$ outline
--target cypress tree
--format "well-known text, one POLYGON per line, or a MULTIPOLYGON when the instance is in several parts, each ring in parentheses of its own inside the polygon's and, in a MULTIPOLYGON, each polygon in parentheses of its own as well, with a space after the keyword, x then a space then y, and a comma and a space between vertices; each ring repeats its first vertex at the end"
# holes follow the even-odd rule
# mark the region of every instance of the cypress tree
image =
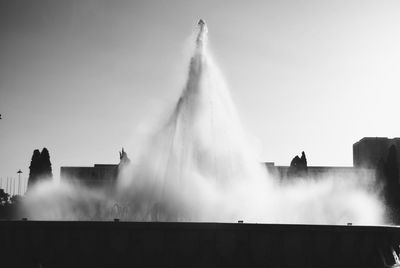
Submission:
POLYGON ((41 153, 38 149, 34 150, 29 168, 30 170, 28 182, 28 188, 29 188, 34 184, 40 180, 44 179, 48 179, 52 178, 52 169, 51 165, 49 152, 47 148, 43 148, 41 153))
POLYGON ((30 170, 28 181, 28 187, 32 186, 33 184, 37 182, 38 178, 40 175, 41 164, 39 163, 41 162, 40 152, 38 149, 35 149, 32 156, 30 166, 29 168, 30 170))
POLYGON ((43 149, 40 155, 40 176, 43 178, 52 178, 52 169, 51 165, 49 151, 46 149, 48 148, 43 148, 43 149))

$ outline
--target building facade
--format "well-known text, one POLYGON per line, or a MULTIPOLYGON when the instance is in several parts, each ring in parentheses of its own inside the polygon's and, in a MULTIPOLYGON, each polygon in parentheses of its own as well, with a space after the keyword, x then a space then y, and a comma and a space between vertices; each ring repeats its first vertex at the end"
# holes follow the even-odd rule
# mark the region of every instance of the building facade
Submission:
POLYGON ((130 160, 127 155, 123 148, 119 155, 120 160, 119 164, 96 164, 92 167, 87 167, 65 166, 61 167, 60 172, 60 176, 62 181, 66 181, 74 183, 79 183, 91 187, 102 187, 109 188, 115 185, 118 175, 119 170, 130 163, 130 160))
MULTIPOLYGON (((290 166, 277 166, 272 162, 268 162, 264 163, 269 173, 276 178, 287 179, 298 177, 307 177, 316 179, 321 178, 325 178, 330 175, 347 178, 352 177, 362 178, 375 176, 375 171, 378 165, 381 160, 386 160, 389 149, 393 144, 399 152, 400 148, 400 138, 395 138, 391 139, 382 137, 365 137, 353 144, 353 166, 343 167, 311 166, 306 167, 306 171, 300 176, 291 176, 289 170, 290 166)), ((61 167, 61 179, 73 182, 77 182, 94 187, 105 187, 114 185, 117 179, 119 166, 128 164, 130 161, 123 149, 120 153, 120 164, 96 164, 92 167, 61 167)), ((399 169, 400 171, 400 157, 398 154, 397 159, 399 169)))
POLYGON ((284 180, 289 180, 293 178, 304 178, 321 179, 328 178, 331 176, 337 178, 373 178, 375 175, 375 170, 370 168, 359 167, 345 166, 308 166, 306 171, 298 176, 294 175, 290 175, 289 166, 275 166, 273 162, 265 163, 268 173, 277 178, 284 180))
POLYGON ((92 187, 102 187, 113 186, 117 178, 118 172, 118 164, 96 164, 92 167, 61 167, 60 174, 61 180, 70 182, 75 183, 80 183, 92 187))
MULTIPOLYGON (((354 167, 377 168, 379 163, 381 160, 385 161, 388 155, 389 149, 392 145, 396 147, 398 153, 400 149, 400 138, 395 138, 391 139, 384 137, 365 137, 353 145, 353 163, 354 167)), ((400 158, 398 155, 397 159, 399 168, 400 166, 400 158)))

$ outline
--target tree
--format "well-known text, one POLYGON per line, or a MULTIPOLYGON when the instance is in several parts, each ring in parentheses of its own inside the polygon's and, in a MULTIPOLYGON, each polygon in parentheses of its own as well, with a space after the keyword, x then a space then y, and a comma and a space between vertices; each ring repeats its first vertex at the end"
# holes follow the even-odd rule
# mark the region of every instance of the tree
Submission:
POLYGON ((28 182, 28 189, 34 184, 43 179, 48 179, 52 178, 52 169, 51 165, 49 152, 47 148, 43 148, 41 153, 38 149, 35 149, 32 156, 31 163, 29 168, 30 170, 28 182))
POLYGON ((4 189, 0 189, 0 204, 1 206, 6 205, 9 203, 9 194, 4 191, 4 189))
POLYGON ((10 198, 9 194, 4 191, 4 189, 0 189, 0 219, 9 219, 10 211, 10 198))
POLYGON ((14 205, 17 204, 17 205, 20 204, 23 199, 24 198, 20 195, 14 195, 10 197, 10 203, 14 205))
POLYGON ((296 176, 304 176, 307 172, 307 161, 306 156, 304 151, 303 151, 300 157, 296 155, 292 160, 289 168, 287 174, 289 177, 296 176))
POLYGON ((29 168, 30 170, 28 181, 28 188, 34 184, 35 183, 36 183, 40 174, 41 165, 40 162, 40 151, 37 149, 35 149, 32 156, 30 166, 29 168))
POLYGON ((43 149, 40 155, 40 176, 44 178, 52 178, 52 169, 51 165, 49 151, 46 149, 48 148, 43 148, 43 149))

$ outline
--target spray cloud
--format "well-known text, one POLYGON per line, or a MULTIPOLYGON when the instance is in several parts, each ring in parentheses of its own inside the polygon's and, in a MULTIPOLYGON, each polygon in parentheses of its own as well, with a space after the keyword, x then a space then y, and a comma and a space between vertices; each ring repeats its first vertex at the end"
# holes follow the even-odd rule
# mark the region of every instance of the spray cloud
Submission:
POLYGON ((128 166, 120 170, 117 188, 111 195, 105 192, 62 183, 57 186, 40 185, 29 194, 27 205, 32 213, 31 218, 52 219, 86 219, 88 211, 104 219, 110 216, 106 212, 116 203, 127 209, 123 219, 141 221, 219 221, 230 222, 240 220, 251 222, 340 224, 351 222, 362 224, 383 224, 384 211, 377 194, 372 190, 374 183, 373 178, 343 178, 330 174, 319 180, 307 180, 299 179, 289 184, 282 184, 267 173, 266 168, 258 162, 253 151, 247 142, 227 87, 207 48, 207 25, 200 19, 193 53, 190 61, 186 85, 171 115, 152 132, 138 154, 128 166), (45 194, 51 190, 59 194, 45 194))

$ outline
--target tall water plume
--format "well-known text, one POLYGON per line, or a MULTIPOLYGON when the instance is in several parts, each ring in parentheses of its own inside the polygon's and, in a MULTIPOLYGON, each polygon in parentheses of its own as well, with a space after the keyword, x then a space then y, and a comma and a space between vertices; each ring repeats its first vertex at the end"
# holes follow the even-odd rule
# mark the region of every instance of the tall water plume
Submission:
MULTIPOLYGON (((144 202, 145 211, 153 211, 148 215, 151 219, 169 217, 187 218, 190 213, 190 219, 197 218, 197 209, 205 209, 203 202, 199 203, 186 195, 193 195, 196 187, 206 187, 205 192, 195 194, 196 198, 210 199, 213 193, 212 189, 229 188, 238 181, 248 181, 262 175, 263 171, 259 163, 251 155, 244 141, 244 137, 235 108, 225 84, 207 49, 207 26, 201 19, 198 24, 198 33, 196 37, 194 50, 190 62, 187 81, 183 91, 171 115, 152 136, 148 145, 143 151, 139 158, 139 162, 132 166, 131 174, 124 174, 121 178, 124 189, 131 189, 135 192, 134 196, 140 195, 136 190, 145 191, 147 195, 144 202), (131 187, 125 187, 131 183, 131 187)), ((124 196, 131 197, 132 193, 128 190, 124 196)), ((137 199, 132 203, 139 204, 137 199)))
POLYGON ((186 85, 171 115, 162 126, 154 131, 135 163, 120 176, 121 196, 125 197, 127 203, 134 204, 138 209, 134 209, 134 219, 153 220, 234 221, 240 219, 263 222, 341 223, 348 221, 367 223, 377 223, 382 221, 383 210, 376 193, 370 190, 374 185, 373 178, 341 178, 333 174, 326 174, 325 179, 317 181, 311 179, 307 181, 299 179, 291 184, 281 185, 266 173, 266 169, 258 161, 246 140, 233 103, 224 81, 208 50, 207 43, 207 26, 201 19, 198 24, 198 30, 195 40, 195 47, 190 61, 186 85), (367 206, 370 211, 366 211, 361 206, 367 206))
MULTIPOLYGON (((267 174, 265 167, 259 163, 246 139, 229 92, 222 76, 208 50, 207 43, 207 26, 201 19, 198 24, 197 33, 193 41, 195 45, 190 61, 187 80, 182 93, 170 115, 153 130, 129 165, 120 170, 117 188, 114 192, 89 189, 79 186, 64 184, 50 186, 40 185, 29 193, 27 207, 31 213, 30 218, 45 219, 88 219, 88 214, 97 215, 96 219, 110 219, 110 212, 116 203, 125 211, 120 217, 124 220, 157 221, 236 221, 240 219, 251 222, 336 224, 350 222, 364 224, 383 224, 384 209, 375 190, 374 178, 342 177, 332 173, 318 180, 310 179, 294 179, 291 183, 283 185, 267 174)), ((132 147, 131 153, 139 149, 132 147)))

